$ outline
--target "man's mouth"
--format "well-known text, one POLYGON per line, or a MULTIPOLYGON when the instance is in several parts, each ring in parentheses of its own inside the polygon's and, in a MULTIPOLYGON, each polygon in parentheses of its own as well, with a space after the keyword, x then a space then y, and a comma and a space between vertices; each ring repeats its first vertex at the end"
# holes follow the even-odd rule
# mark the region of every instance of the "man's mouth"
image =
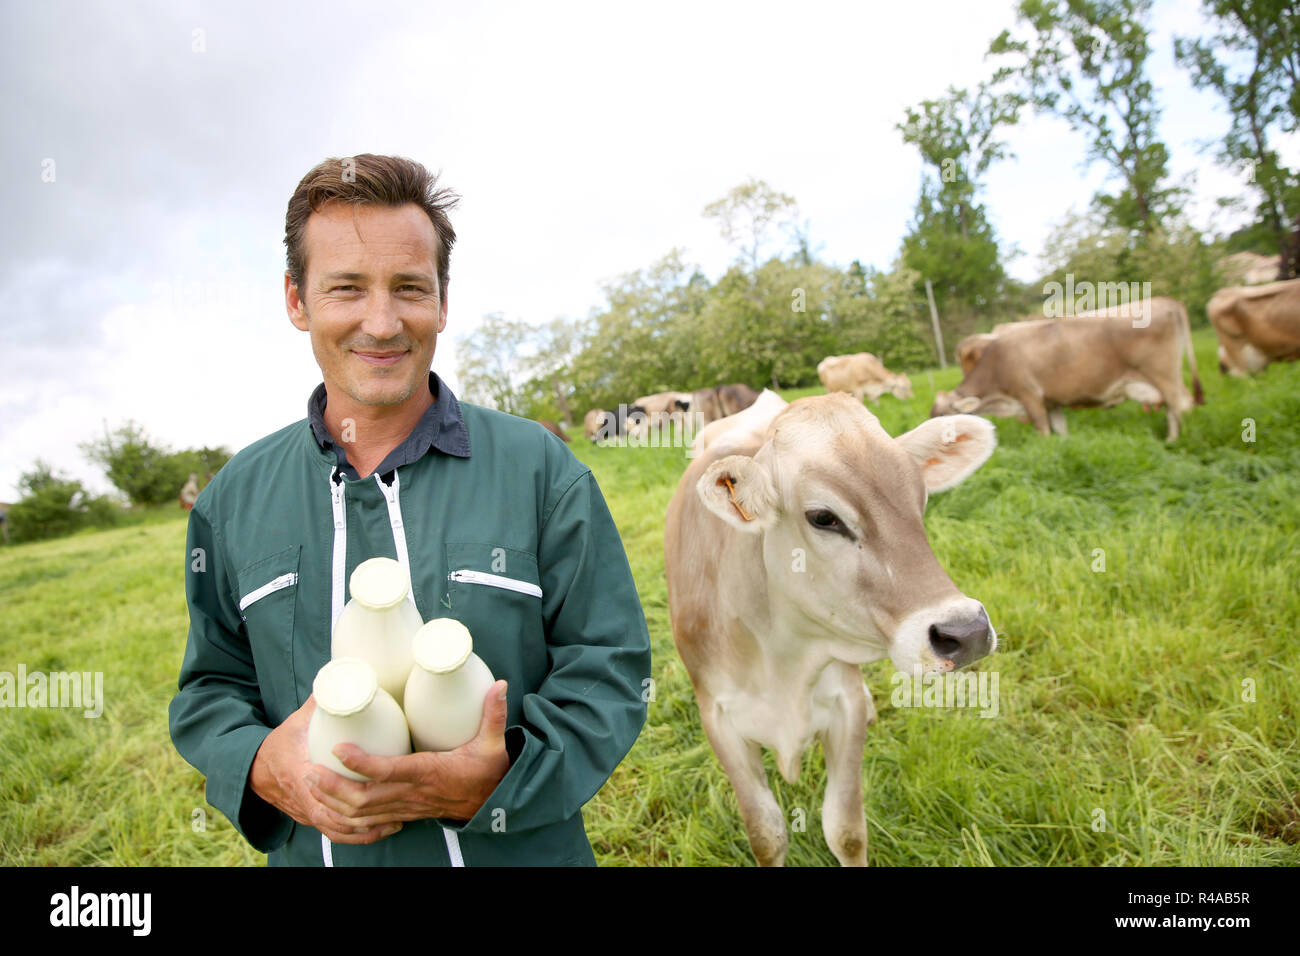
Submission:
POLYGON ((368 364, 379 367, 387 367, 395 365, 409 353, 405 351, 395 352, 370 352, 356 351, 352 354, 368 364))

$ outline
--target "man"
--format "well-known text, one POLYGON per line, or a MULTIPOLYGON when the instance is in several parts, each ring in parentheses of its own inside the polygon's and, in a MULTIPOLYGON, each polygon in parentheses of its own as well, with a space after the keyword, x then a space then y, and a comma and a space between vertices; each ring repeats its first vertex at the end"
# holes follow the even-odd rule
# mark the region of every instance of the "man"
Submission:
POLYGON ((178 751, 207 777, 207 797, 273 865, 411 865, 591 864, 595 861, 579 812, 630 748, 646 718, 642 690, 650 671, 648 633, 621 541, 594 479, 560 442, 535 423, 458 401, 430 366, 447 318, 448 262, 455 235, 446 213, 456 200, 421 165, 395 157, 365 155, 320 163, 298 185, 286 213, 286 307, 292 324, 308 333, 324 380, 309 400, 309 417, 263 439, 236 455, 200 494, 191 513, 187 545, 190 633, 169 724, 178 751), (394 558, 409 568, 414 600, 423 618, 455 617, 471 630, 475 651, 500 680, 488 691, 478 737, 455 751, 385 758, 342 744, 334 753, 369 782, 356 783, 308 761, 306 742, 314 674, 329 660, 331 627, 347 599, 346 581, 357 564, 376 555, 394 558))

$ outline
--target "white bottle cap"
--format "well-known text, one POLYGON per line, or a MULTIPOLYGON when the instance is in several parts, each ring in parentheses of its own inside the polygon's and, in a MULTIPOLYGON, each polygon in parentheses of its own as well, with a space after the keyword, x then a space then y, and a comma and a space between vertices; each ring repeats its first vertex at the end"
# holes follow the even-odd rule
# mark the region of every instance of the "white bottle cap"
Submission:
POLYGON ((313 681, 313 694, 319 707, 334 716, 343 717, 358 713, 370 705, 376 695, 379 687, 377 674, 370 664, 360 658, 340 657, 327 663, 320 670, 313 681))
POLYGON ((452 618, 436 618, 424 624, 416 633, 412 641, 412 652, 416 664, 427 671, 437 674, 451 673, 461 667, 473 651, 473 643, 470 631, 459 621, 452 618))
POLYGON ((369 610, 384 610, 394 607, 407 597, 410 587, 409 575, 399 562, 390 558, 378 557, 363 562, 354 569, 349 581, 351 597, 369 610))

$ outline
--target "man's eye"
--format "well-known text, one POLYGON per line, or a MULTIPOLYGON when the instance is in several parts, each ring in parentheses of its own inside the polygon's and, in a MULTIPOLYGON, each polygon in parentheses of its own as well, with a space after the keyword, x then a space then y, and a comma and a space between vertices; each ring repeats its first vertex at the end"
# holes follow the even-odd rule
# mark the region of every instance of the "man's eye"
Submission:
POLYGON ((833 512, 825 509, 814 509, 806 512, 805 516, 810 525, 816 528, 841 534, 851 537, 846 527, 833 512))
POLYGON ((358 288, 353 285, 340 285, 331 288, 330 292, 349 291, 354 291, 358 288))

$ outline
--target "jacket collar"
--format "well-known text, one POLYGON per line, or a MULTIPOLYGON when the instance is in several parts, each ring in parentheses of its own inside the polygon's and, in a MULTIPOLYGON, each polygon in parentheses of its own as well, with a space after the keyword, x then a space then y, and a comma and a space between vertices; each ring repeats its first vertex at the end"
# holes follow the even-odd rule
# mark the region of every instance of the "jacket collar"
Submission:
MULTIPOLYGON (((454 457, 470 458, 469 436, 457 398, 435 372, 429 371, 429 388, 434 400, 404 441, 391 451, 374 471, 382 475, 421 458, 432 449, 454 457)), ((328 399, 323 381, 313 392, 308 403, 308 418, 313 436, 318 446, 324 451, 333 453, 343 474, 354 479, 358 477, 354 467, 348 462, 345 447, 335 442, 325 425, 323 416, 328 399)))

